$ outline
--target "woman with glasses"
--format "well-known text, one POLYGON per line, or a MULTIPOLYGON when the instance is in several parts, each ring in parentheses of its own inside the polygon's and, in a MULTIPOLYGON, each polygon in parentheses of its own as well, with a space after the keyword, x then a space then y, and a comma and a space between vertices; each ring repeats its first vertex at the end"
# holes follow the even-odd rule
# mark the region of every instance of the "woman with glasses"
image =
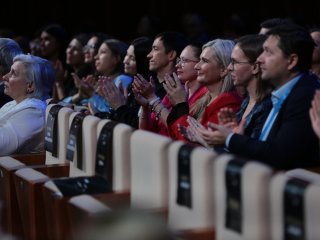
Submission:
MULTIPOLYGON (((235 132, 240 133, 255 139, 259 138, 263 125, 272 107, 272 103, 270 98, 270 94, 272 89, 269 83, 261 80, 261 70, 259 65, 257 59, 263 50, 262 46, 266 36, 260 35, 246 35, 236 40, 236 44, 231 55, 231 61, 228 67, 232 79, 235 86, 243 86, 247 91, 247 95, 237 113, 233 110, 229 108, 225 108, 221 109, 218 115, 219 117, 219 123, 234 128, 235 132)), ((218 131, 213 131, 214 129, 210 123, 208 125, 208 129, 198 127, 194 121, 189 120, 190 126, 188 130, 191 139, 206 143, 209 146, 223 146, 226 140, 218 131)))
MULTIPOLYGON (((173 106, 178 104, 182 102, 188 102, 189 106, 192 107, 196 101, 200 98, 207 92, 206 88, 196 81, 197 77, 197 72, 194 66, 199 62, 201 51, 201 46, 196 44, 188 44, 183 50, 180 55, 176 60, 176 72, 171 75, 167 74, 164 79, 165 79, 163 85, 167 93, 167 97, 170 101, 173 106)), ((153 103, 152 109, 156 114, 157 118, 167 127, 167 118, 172 108, 167 108, 160 100, 153 103)))
POLYGON ((99 32, 95 32, 90 34, 89 39, 87 43, 83 48, 84 55, 84 59, 85 63, 92 63, 94 66, 95 62, 95 58, 94 60, 95 55, 97 55, 100 45, 102 44, 104 40, 112 38, 110 36, 104 33, 99 32))

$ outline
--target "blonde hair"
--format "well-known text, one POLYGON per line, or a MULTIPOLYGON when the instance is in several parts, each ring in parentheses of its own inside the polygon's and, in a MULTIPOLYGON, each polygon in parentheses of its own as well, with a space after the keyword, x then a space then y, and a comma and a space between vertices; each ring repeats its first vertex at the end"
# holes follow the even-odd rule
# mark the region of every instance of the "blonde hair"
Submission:
MULTIPOLYGON (((231 54, 233 49, 235 45, 234 41, 225 39, 217 39, 210 41, 203 45, 202 50, 202 51, 206 48, 210 47, 213 51, 214 52, 214 56, 217 61, 223 68, 227 69, 227 68, 231 61, 231 54)), ((198 120, 200 120, 201 119, 205 109, 208 104, 213 100, 209 92, 208 92, 192 106, 191 111, 190 111, 192 116, 198 120)), ((223 82, 218 94, 219 95, 223 93, 228 92, 234 89, 234 86, 230 75, 229 73, 224 77, 223 82)))

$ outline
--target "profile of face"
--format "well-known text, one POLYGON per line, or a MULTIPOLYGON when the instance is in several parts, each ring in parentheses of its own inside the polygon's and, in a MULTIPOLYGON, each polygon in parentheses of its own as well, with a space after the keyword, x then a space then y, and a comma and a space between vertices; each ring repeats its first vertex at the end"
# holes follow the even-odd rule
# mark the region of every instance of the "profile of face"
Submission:
POLYGON ((18 102, 19 102, 25 98, 26 98, 28 92, 32 91, 32 84, 28 83, 27 84, 25 73, 25 67, 21 61, 15 61, 11 67, 11 68, 10 72, 3 77, 4 81, 4 93, 12 98, 18 102))
POLYGON ((168 65, 169 61, 170 61, 169 56, 170 53, 167 54, 165 51, 165 48, 161 39, 160 38, 156 38, 153 43, 151 52, 147 55, 147 57, 149 60, 149 70, 154 72, 158 72, 159 71, 163 68, 168 65))
POLYGON ((96 50, 98 39, 96 36, 94 36, 90 38, 87 43, 84 47, 83 50, 84 54, 84 58, 86 63, 90 63, 94 61, 94 57, 95 57, 97 51, 96 50))
POLYGON ((230 71, 231 77, 232 80, 235 86, 240 86, 247 87, 249 83, 253 78, 254 76, 255 64, 252 64, 249 60, 245 55, 245 54, 241 48, 238 44, 236 44, 232 51, 231 58, 231 62, 228 66, 228 70, 230 71))
POLYGON ((48 59, 59 51, 59 45, 55 37, 54 37, 50 34, 44 31, 43 31, 40 36, 40 48, 41 56, 48 59))
POLYGON ((113 70, 117 65, 119 61, 116 56, 115 57, 107 44, 103 43, 100 47, 98 51, 98 53, 95 57, 95 62, 96 70, 101 74, 108 76, 113 70))
POLYGON ((197 77, 197 72, 195 68, 195 66, 199 61, 199 57, 197 56, 196 55, 194 50, 192 46, 188 44, 183 50, 180 55, 181 56, 177 59, 177 63, 176 66, 178 78, 184 83, 188 82, 195 81, 197 77))
POLYGON ((279 79, 281 80, 283 75, 287 73, 289 71, 288 66, 289 68, 290 63, 286 57, 284 55, 282 51, 279 47, 279 40, 277 37, 270 35, 266 40, 263 45, 263 51, 261 55, 259 56, 257 60, 260 64, 262 75, 261 74, 262 80, 268 80, 276 86, 278 83, 279 79))
POLYGON ((195 66, 196 71, 197 69, 197 81, 201 84, 205 86, 208 86, 223 80, 221 79, 224 78, 226 74, 225 68, 219 63, 216 57, 214 50, 210 47, 206 47, 202 52, 200 56, 200 60, 195 66))
POLYGON ((129 75, 133 76, 137 74, 137 65, 135 56, 134 51, 134 46, 132 45, 131 44, 127 50, 127 53, 125 57, 123 62, 124 64, 124 72, 129 75))

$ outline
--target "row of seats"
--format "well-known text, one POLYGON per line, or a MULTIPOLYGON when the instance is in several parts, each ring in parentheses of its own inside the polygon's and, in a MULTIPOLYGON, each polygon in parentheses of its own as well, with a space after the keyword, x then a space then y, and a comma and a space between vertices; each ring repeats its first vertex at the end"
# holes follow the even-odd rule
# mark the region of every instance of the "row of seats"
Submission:
MULTIPOLYGON (((50 151, 46 151, 45 164, 31 167, 11 157, 0 158, 0 198, 4 205, 4 226, 7 231, 21 236, 25 239, 69 239, 77 229, 81 220, 88 219, 98 213, 120 208, 128 208, 152 211, 166 218, 170 228, 179 232, 187 239, 250 239, 320 239, 320 231, 317 227, 320 217, 316 204, 320 192, 318 175, 305 170, 297 170, 286 172, 275 172, 270 168, 257 162, 240 159, 230 154, 219 155, 202 147, 193 146, 142 130, 134 130, 126 124, 119 124, 89 116, 83 117, 81 142, 72 147, 69 131, 76 116, 81 116, 70 108, 62 107, 57 114, 57 133, 55 141, 51 129, 46 139, 50 143, 56 142, 56 148, 49 144, 50 151), (105 143, 110 139, 112 144, 105 143), (70 155, 70 149, 75 150, 70 155), (108 162, 107 157, 113 161, 108 162)), ((47 118, 54 115, 49 111, 57 105, 48 105, 47 118)))

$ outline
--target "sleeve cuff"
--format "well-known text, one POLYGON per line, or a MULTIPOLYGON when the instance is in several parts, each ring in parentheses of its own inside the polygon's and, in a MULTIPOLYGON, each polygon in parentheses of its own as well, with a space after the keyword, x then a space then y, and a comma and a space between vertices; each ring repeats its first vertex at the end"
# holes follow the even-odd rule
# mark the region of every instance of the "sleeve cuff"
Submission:
POLYGON ((229 145, 232 137, 234 134, 234 132, 233 132, 229 134, 226 139, 225 145, 227 149, 229 149, 229 145))
POLYGON ((189 107, 188 102, 183 102, 174 106, 168 116, 167 120, 167 124, 170 125, 182 116, 184 115, 188 115, 189 113, 189 107))

